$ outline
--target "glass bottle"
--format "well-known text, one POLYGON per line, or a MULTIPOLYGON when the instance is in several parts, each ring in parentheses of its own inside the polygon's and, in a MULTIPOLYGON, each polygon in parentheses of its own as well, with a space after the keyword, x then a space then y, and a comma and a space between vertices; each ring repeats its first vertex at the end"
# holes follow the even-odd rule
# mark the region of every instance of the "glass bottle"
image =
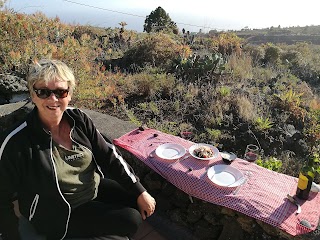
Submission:
POLYGON ((300 172, 299 175, 298 183, 296 192, 296 196, 301 199, 307 200, 308 199, 312 183, 315 175, 313 166, 314 164, 314 160, 312 156, 311 158, 309 158, 308 164, 303 167, 300 172))

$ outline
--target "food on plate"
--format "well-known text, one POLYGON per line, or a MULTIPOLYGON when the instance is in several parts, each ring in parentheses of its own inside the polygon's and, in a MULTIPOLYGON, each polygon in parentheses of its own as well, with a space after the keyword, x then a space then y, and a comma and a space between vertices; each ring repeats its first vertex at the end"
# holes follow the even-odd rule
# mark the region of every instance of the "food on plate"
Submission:
POLYGON ((214 152, 213 151, 210 147, 206 146, 201 146, 197 148, 193 151, 194 155, 200 158, 210 158, 214 156, 214 152))

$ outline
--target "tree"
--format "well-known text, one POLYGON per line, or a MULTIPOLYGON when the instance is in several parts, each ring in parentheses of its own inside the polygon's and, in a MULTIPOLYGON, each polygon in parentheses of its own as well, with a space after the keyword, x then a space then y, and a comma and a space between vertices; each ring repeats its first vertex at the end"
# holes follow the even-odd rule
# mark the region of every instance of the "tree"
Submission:
POLYGON ((153 32, 161 32, 159 31, 172 32, 178 35, 178 29, 176 23, 171 20, 171 19, 164 9, 159 6, 156 10, 153 11, 146 17, 144 27, 144 31, 148 33, 153 32))

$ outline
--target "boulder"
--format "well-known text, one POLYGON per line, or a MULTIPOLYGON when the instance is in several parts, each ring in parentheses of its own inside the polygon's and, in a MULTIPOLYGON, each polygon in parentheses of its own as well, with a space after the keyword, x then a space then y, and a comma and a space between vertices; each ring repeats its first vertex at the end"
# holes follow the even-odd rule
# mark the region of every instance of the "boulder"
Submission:
POLYGON ((17 96, 22 95, 22 98, 26 98, 28 95, 27 81, 22 78, 17 76, 6 74, 0 74, 0 104, 9 103, 12 98, 17 98, 17 96))

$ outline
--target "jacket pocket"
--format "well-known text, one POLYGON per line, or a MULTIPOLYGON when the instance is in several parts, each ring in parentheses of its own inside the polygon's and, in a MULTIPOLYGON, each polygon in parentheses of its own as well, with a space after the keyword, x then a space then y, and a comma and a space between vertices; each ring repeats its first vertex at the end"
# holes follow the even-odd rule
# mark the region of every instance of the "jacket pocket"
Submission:
POLYGON ((31 221, 36 211, 37 206, 39 199, 39 194, 36 194, 32 202, 29 212, 29 221, 31 221))

